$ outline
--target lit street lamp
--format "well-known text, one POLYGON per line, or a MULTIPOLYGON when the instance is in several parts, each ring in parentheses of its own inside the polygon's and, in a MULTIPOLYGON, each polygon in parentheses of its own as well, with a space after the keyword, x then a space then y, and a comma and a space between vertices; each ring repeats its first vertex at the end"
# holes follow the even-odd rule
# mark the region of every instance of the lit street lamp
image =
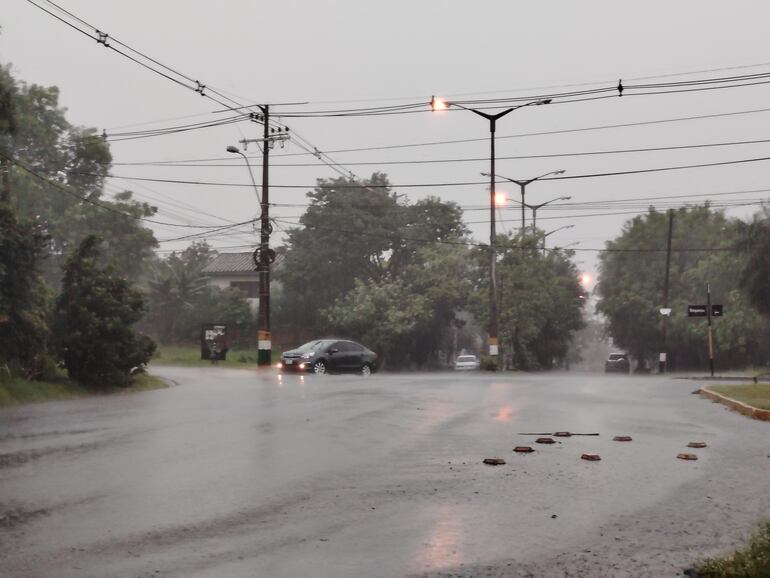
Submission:
MULTIPOLYGON (((499 175, 496 176, 512 183, 519 185, 521 193, 521 229, 524 230, 525 226, 525 213, 524 208, 527 206, 525 202, 525 187, 531 183, 547 176, 564 174, 566 170, 557 170, 546 173, 534 178, 526 180, 521 180, 513 179, 499 175)), ((483 173, 482 171, 481 176, 490 176, 489 173, 483 173)))
POLYGON ((495 200, 495 133, 497 120, 517 109, 532 105, 541 105, 551 103, 551 99, 545 99, 533 101, 506 109, 494 114, 489 114, 479 110, 467 107, 455 102, 450 102, 434 96, 431 100, 431 107, 433 111, 444 110, 452 106, 469 111, 489 121, 490 141, 490 187, 489 191, 490 199, 490 278, 489 301, 490 316, 489 325, 489 355, 498 356, 498 315, 496 289, 496 255, 495 200))
MULTIPOLYGON (((557 201, 566 200, 570 200, 572 196, 563 196, 561 197, 555 198, 540 204, 534 205, 522 202, 515 199, 506 198, 506 200, 512 201, 521 205, 523 211, 525 207, 532 210, 533 216, 533 234, 536 234, 536 212, 541 208, 549 204, 557 201)), ((501 204, 498 200, 496 204, 501 204)))

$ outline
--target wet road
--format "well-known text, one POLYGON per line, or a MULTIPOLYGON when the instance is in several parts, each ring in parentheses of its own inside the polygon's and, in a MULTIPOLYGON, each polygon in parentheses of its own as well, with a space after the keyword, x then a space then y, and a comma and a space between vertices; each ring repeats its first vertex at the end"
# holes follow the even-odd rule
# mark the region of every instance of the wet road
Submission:
POLYGON ((770 510, 770 424, 753 421, 690 394, 697 383, 663 378, 569 374, 498 376, 487 374, 428 374, 310 377, 265 375, 240 370, 157 367, 154 372, 179 384, 165 390, 0 410, 0 574, 14 576, 224 576, 306 577, 481 576, 675 576, 699 558, 731 548, 770 510), (602 434, 597 437, 571 437, 543 447, 517 432, 549 432, 558 430, 602 434), (699 461, 685 462, 675 458, 681 450, 698 453, 699 461), (482 458, 505 457, 507 466, 483 466, 482 458), (535 445, 533 454, 513 454, 513 445, 535 445), (708 449, 686 450, 688 441, 706 441, 708 449), (582 452, 600 453, 599 463, 580 460, 582 452), (631 443, 612 442, 614 435, 633 435, 631 443))

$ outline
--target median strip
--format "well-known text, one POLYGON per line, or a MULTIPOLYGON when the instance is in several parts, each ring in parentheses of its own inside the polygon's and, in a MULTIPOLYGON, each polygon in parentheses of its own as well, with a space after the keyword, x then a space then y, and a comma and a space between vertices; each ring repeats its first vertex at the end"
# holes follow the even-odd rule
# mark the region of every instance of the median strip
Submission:
POLYGON ((770 421, 770 384, 752 384, 750 385, 722 385, 711 388, 703 386, 699 391, 700 396, 719 403, 748 417, 764 421, 770 421))

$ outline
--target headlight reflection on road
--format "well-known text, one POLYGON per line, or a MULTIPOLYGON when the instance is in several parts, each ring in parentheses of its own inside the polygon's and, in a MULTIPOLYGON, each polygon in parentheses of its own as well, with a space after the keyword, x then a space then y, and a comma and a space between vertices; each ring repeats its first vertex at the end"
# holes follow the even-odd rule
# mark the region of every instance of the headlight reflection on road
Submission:
POLYGON ((500 407, 497 412, 493 416, 493 420, 501 422, 507 422, 512 421, 514 417, 518 414, 518 410, 514 409, 511 405, 505 405, 507 406, 500 407))
POLYGON ((458 514, 454 506, 443 505, 438 507, 434 514, 433 525, 421 542, 421 548, 416 552, 415 561, 415 570, 420 571, 433 570, 445 567, 455 567, 464 562, 462 549, 464 532, 461 518, 458 514))

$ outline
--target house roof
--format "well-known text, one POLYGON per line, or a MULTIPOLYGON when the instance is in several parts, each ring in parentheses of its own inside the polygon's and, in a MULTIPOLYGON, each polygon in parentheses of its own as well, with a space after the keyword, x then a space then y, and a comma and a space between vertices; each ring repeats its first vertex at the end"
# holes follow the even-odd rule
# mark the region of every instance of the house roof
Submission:
POLYGON ((241 253, 221 253, 210 262, 202 271, 205 274, 214 274, 251 273, 256 274, 254 262, 251 251, 241 253))

